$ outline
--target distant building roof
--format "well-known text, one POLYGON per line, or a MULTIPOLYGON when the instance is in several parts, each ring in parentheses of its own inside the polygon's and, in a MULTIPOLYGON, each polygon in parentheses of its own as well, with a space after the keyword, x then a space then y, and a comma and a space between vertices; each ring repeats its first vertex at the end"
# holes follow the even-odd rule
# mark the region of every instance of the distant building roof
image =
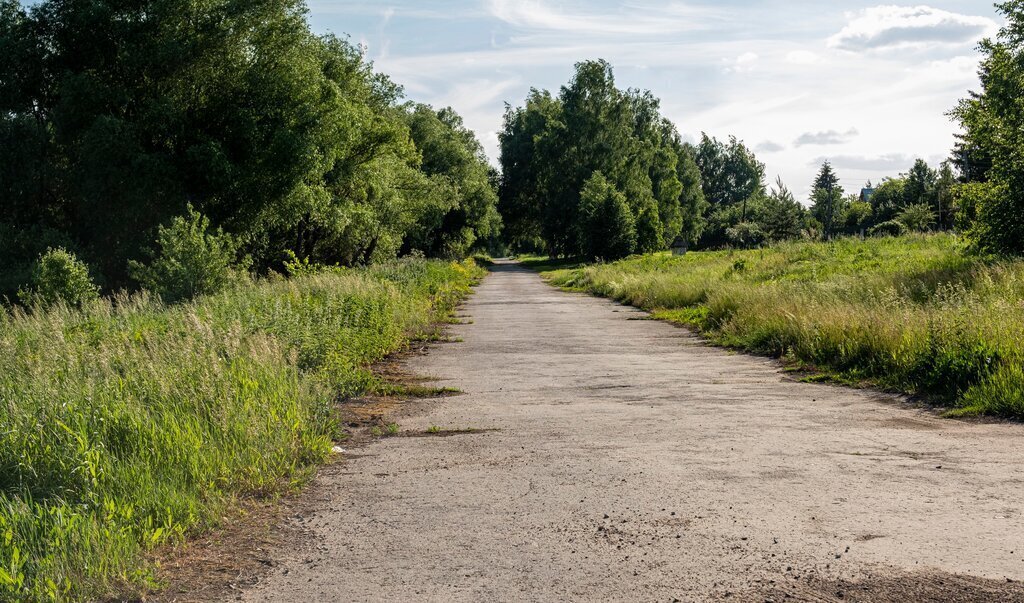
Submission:
POLYGON ((876 190, 874 187, 870 188, 864 187, 866 188, 862 188, 860 195, 860 200, 863 202, 869 202, 876 190))

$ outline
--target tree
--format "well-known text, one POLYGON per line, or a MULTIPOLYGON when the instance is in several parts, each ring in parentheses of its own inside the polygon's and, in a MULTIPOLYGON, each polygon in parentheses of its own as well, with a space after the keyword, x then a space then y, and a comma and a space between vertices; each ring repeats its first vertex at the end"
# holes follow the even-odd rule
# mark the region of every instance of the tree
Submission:
POLYGON ((902 178, 890 178, 883 181, 876 189, 870 200, 872 208, 873 220, 875 224, 894 220, 903 207, 905 196, 906 179, 902 178))
POLYGON ((836 224, 836 217, 842 215, 844 208, 844 192, 839 183, 839 179, 828 161, 824 161, 813 184, 811 213, 822 225, 825 237, 829 238, 834 232, 836 224))
MULTIPOLYGON (((975 144, 969 143, 964 135, 956 134, 957 142, 948 161, 956 168, 959 175, 958 179, 960 183, 988 182, 988 173, 992 166, 992 157, 986 151, 975 144)), ((971 93, 974 100, 979 97, 971 93)))
POLYGON ((238 269, 237 246, 232 238, 219 229, 211 229, 210 220, 189 206, 185 215, 176 217, 166 226, 158 227, 158 243, 159 249, 151 252, 152 260, 148 265, 133 261, 130 266, 134 277, 147 289, 160 296, 166 302, 186 301, 202 295, 215 293, 240 280, 245 273, 238 269))
POLYGON ((429 256, 455 258, 465 257, 479 239, 485 239, 500 230, 500 217, 497 212, 497 194, 490 182, 490 170, 482 147, 472 132, 465 128, 461 118, 450 108, 435 110, 427 105, 411 105, 405 115, 412 139, 421 156, 420 170, 442 187, 444 192, 420 221, 405 237, 404 250, 417 249, 429 256))
POLYGON ((764 242, 766 238, 766 234, 756 222, 740 222, 735 225, 730 227, 726 231, 726 235, 731 245, 743 249, 747 249, 758 246, 764 242))
POLYGON ((806 211, 782 181, 781 177, 776 180, 774 188, 763 200, 757 213, 757 220, 764 232, 767 239, 771 241, 777 241, 793 239, 800 237, 806 221, 806 211))
MULTIPOLYGON (((670 145, 678 158, 676 170, 682 186, 678 205, 681 218, 681 227, 677 235, 688 242, 697 242, 706 226, 705 214, 708 204, 703 194, 701 174, 692 153, 691 146, 682 144, 677 134, 670 145)), ((674 238, 670 237, 671 231, 666 231, 666 242, 671 244, 674 238)))
POLYGON ((634 219, 624 196, 600 172, 596 172, 585 183, 581 191, 580 217, 577 228, 579 246, 586 258, 612 260, 632 254, 638 241, 634 219))
MULTIPOLYGON (((25 9, 15 0, 0 0, 0 161, 0 231, 39 232, 82 255, 110 287, 132 286, 128 260, 139 260, 161 226, 191 206, 235 239, 259 269, 280 268, 286 250, 317 262, 352 265, 394 257, 415 240, 436 255, 460 255, 496 229, 495 192, 478 145, 453 112, 437 112, 433 119, 402 104, 402 89, 367 64, 360 49, 333 36, 313 35, 301 0, 115 2, 42 0, 25 9)), ((0 285, 9 291, 13 273, 24 279, 26 260, 39 254, 40 246, 17 243, 15 262, 1 268, 0 285)))
POLYGON ((65 249, 58 248, 49 250, 42 254, 33 267, 29 289, 20 290, 19 296, 23 304, 48 307, 58 303, 63 303, 73 306, 80 306, 98 297, 98 289, 91 279, 88 266, 65 249))
POLYGON ((502 177, 499 206, 506 228, 507 240, 515 247, 536 246, 538 239, 549 255, 566 256, 589 253, 581 244, 578 229, 582 216, 582 190, 596 172, 625 199, 640 251, 662 250, 679 236, 696 238, 702 227, 703 196, 700 187, 700 174, 674 126, 659 114, 659 101, 648 91, 617 89, 611 65, 601 60, 578 63, 573 79, 561 89, 556 98, 546 91, 532 90, 523 108, 506 108, 503 130, 500 134, 502 177))
MULTIPOLYGON (((727 144, 702 134, 702 139, 696 148, 695 159, 702 176, 702 185, 705 198, 712 207, 742 204, 765 188, 764 181, 764 164, 758 161, 752 151, 742 142, 731 136, 727 144)), ((745 219, 745 210, 740 216, 745 219)))
POLYGON ((954 206, 956 179, 949 161, 945 161, 941 165, 937 177, 935 187, 935 197, 938 228, 945 230, 953 229, 956 211, 954 206))
POLYGON ((930 168, 924 160, 917 159, 905 178, 906 182, 904 189, 904 206, 922 204, 933 207, 936 203, 937 183, 938 175, 936 171, 930 168))
POLYGON ((530 92, 524 107, 514 109, 506 104, 503 129, 499 132, 501 175, 498 209, 503 221, 505 240, 516 250, 541 251, 544 232, 542 214, 548 197, 546 188, 552 163, 558 158, 545 156, 553 146, 550 141, 561 128, 561 103, 548 92, 534 89, 530 92))
POLYGON ((981 92, 972 94, 961 102, 952 114, 964 130, 961 149, 974 158, 987 160, 971 167, 983 169, 982 184, 960 188, 957 204, 969 208, 976 216, 967 234, 977 248, 986 252, 1024 254, 1024 222, 1020 218, 1024 213, 1024 106, 1020 101, 1020 92, 1024 77, 1024 0, 1011 0, 997 5, 998 11, 1007 18, 996 39, 983 40, 979 46, 983 56, 980 68, 981 92))
POLYGON ((858 195, 849 195, 845 201, 845 209, 842 220, 843 226, 843 231, 847 234, 858 234, 870 227, 873 222, 873 211, 870 203, 861 201, 858 195))
POLYGON ((730 137, 727 144, 704 134, 694 151, 694 158, 700 172, 704 197, 708 205, 707 225, 700 243, 704 247, 715 247, 730 243, 726 232, 729 227, 747 221, 748 207, 750 200, 764 194, 764 165, 756 159, 754 153, 735 137, 730 137))

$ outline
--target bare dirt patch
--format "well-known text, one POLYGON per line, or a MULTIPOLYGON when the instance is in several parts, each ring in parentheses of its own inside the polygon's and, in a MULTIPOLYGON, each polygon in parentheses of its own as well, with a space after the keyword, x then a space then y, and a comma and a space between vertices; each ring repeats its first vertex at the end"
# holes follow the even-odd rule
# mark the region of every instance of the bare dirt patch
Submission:
POLYGON ((744 600, 760 603, 767 601, 797 601, 843 603, 991 603, 995 602, 1012 603, 1024 601, 1024 586, 1004 580, 995 580, 937 572, 911 573, 904 574, 882 570, 879 575, 869 575, 856 579, 824 579, 816 576, 777 585, 765 592, 737 596, 737 600, 744 600))

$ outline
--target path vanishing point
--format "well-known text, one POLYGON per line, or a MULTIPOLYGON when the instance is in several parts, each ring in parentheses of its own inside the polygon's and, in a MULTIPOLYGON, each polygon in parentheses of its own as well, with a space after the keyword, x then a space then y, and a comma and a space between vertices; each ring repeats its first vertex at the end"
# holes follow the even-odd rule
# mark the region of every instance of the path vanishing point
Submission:
POLYGON ((316 554, 293 554, 240 598, 249 601, 993 601, 1024 601, 1024 470, 1024 425, 950 420, 875 392, 799 382, 787 377, 773 361, 710 347, 684 329, 646 319, 645 313, 600 299, 558 291, 515 263, 499 262, 460 311, 471 321, 451 328, 460 343, 444 344, 407 362, 408 371, 433 377, 465 394, 429 402, 422 413, 402 419, 401 429, 422 432, 430 428, 487 430, 441 437, 386 437, 353 452, 341 471, 315 485, 324 502, 304 524, 317 538, 316 554))

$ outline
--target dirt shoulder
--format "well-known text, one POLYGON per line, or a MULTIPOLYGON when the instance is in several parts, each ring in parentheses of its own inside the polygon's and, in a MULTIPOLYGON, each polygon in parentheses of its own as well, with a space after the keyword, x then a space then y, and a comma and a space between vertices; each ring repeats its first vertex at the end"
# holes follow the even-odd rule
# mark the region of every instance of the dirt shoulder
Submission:
MULTIPOLYGON (((325 500, 323 493, 325 486, 345 479, 347 463, 360 457, 360 450, 381 438, 412 434, 390 433, 404 418, 423 413, 428 406, 442 398, 459 394, 432 387, 430 377, 408 373, 404 366, 413 358, 426 354, 432 348, 442 348, 449 343, 413 343, 409 350, 392 356, 374 367, 374 372, 392 391, 386 394, 359 397, 339 403, 336 415, 346 439, 337 442, 336 453, 328 464, 317 469, 312 480, 291 491, 271 498, 253 497, 238 501, 219 528, 181 545, 165 548, 154 552, 160 589, 143 597, 149 603, 207 603, 240 597, 243 590, 257 586, 286 563, 298 559, 307 559, 316 554, 320 545, 315 533, 306 527, 306 520, 320 510, 325 500)), ((445 432, 430 432, 428 436, 446 436, 445 432)), ((447 331, 447 325, 438 325, 439 332, 447 331)))

